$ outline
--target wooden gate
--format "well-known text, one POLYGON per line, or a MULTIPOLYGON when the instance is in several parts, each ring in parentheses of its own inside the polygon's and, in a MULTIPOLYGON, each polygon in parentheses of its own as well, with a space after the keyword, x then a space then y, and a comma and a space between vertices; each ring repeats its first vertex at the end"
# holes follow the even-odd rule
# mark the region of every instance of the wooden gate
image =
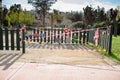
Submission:
POLYGON ((35 29, 30 31, 26 31, 25 38, 26 41, 33 42, 39 42, 41 45, 41 43, 45 43, 49 44, 50 43, 55 44, 59 43, 60 44, 86 44, 84 43, 88 41, 88 39, 87 32, 83 31, 85 32, 81 32, 81 29, 72 29, 68 28, 60 29, 54 29, 56 28, 52 29, 47 29, 43 28, 45 29, 35 29))
POLYGON ((22 48, 22 53, 25 53, 25 43, 24 38, 25 40, 24 34, 24 30, 20 32, 20 30, 18 29, 9 29, 5 28, 5 29, 0 28, 0 50, 16 50, 20 51, 22 48))
POLYGON ((99 29, 98 36, 99 34, 98 45, 99 46, 100 46, 104 49, 109 53, 111 53, 112 39, 112 33, 111 29, 112 30, 111 26, 107 27, 99 28, 83 29, 71 29, 67 28, 61 29, 46 29, 48 28, 44 29, 46 28, 42 29, 34 29, 30 31, 26 31, 25 36, 25 41, 32 42, 34 43, 35 42, 42 44, 42 43, 49 44, 49 43, 52 44, 58 44, 56 43, 63 44, 77 44, 84 45, 90 43, 96 44, 95 43, 95 39, 94 39, 96 32, 97 29, 99 29))

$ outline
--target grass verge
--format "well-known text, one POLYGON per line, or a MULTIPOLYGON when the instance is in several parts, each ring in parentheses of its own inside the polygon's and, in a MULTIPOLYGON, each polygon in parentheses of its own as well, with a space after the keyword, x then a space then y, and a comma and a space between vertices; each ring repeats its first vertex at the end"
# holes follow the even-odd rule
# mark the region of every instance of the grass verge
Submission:
POLYGON ((99 46, 96 46, 90 43, 89 44, 91 47, 97 50, 101 53, 108 57, 112 58, 113 59, 118 61, 116 62, 120 62, 120 36, 114 37, 113 35, 112 40, 112 50, 110 55, 106 52, 107 51, 99 46))

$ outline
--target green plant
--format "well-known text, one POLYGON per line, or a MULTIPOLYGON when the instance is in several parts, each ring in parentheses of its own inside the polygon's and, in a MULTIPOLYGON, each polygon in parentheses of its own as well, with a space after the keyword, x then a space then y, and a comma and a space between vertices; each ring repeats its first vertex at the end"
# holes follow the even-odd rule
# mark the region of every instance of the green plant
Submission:
POLYGON ((79 21, 75 22, 72 24, 73 28, 83 28, 84 26, 84 25, 83 21, 79 21))
POLYGON ((105 21, 98 23, 94 23, 93 26, 95 28, 100 27, 104 27, 106 24, 106 22, 105 21))

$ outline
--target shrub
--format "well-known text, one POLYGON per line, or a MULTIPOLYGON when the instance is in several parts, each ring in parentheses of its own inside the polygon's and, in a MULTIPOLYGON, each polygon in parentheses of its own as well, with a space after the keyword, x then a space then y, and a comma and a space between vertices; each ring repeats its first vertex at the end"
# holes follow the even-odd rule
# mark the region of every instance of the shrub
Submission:
POLYGON ((84 26, 84 25, 83 21, 78 21, 73 23, 72 24, 73 28, 83 28, 84 26))
POLYGON ((103 22, 98 23, 94 23, 93 26, 94 28, 101 27, 105 26, 106 24, 107 23, 103 21, 103 22))

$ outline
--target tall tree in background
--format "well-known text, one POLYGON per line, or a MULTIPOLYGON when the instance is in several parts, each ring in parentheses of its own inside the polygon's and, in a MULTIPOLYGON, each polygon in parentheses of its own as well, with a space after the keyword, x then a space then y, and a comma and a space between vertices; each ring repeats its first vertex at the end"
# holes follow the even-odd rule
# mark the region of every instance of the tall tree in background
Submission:
POLYGON ((45 19, 48 9, 49 11, 52 4, 53 4, 58 0, 28 0, 28 4, 29 2, 31 4, 35 7, 36 11, 40 17, 42 22, 42 26, 45 27, 45 19))
POLYGON ((10 7, 9 17, 10 15, 12 26, 14 24, 15 25, 20 24, 19 21, 20 15, 19 15, 22 10, 21 5, 19 4, 15 4, 10 7))
POLYGON ((59 12, 59 11, 54 9, 53 12, 53 14, 52 14, 54 18, 54 21, 57 23, 61 23, 63 19, 62 14, 61 16, 61 12, 59 12))
POLYGON ((71 13, 67 13, 67 18, 71 20, 73 22, 82 21, 83 17, 83 13, 81 12, 69 12, 71 13))
POLYGON ((112 7, 109 11, 110 11, 110 21, 113 22, 114 30, 114 36, 117 36, 117 23, 116 19, 118 11, 116 8, 115 11, 112 7))
POLYGON ((99 5, 97 9, 96 8, 94 12, 95 18, 96 23, 97 22, 101 22, 106 20, 106 16, 105 9, 104 8, 100 8, 99 5))
POLYGON ((2 17, 0 17, 1 22, 2 20, 2 25, 4 26, 8 26, 12 25, 15 26, 20 24, 24 24, 29 25, 33 24, 34 20, 34 14, 33 16, 32 12, 28 11, 25 10, 24 12, 21 8, 21 5, 19 4, 15 4, 11 6, 10 9, 8 9, 5 7, 1 10, 2 12, 2 17))
POLYGON ((117 12, 116 20, 119 21, 120 21, 120 6, 117 6, 118 14, 117 12))
POLYGON ((84 15, 84 19, 86 23, 86 25, 92 25, 93 23, 94 21, 95 23, 95 18, 94 9, 90 6, 91 7, 87 6, 84 8, 83 7, 84 15))

